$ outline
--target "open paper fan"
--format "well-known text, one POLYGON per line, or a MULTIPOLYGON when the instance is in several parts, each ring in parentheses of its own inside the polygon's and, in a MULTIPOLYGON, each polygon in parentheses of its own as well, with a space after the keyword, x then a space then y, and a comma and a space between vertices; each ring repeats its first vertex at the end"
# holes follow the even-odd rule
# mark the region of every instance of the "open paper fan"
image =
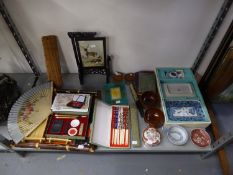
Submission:
POLYGON ((12 139, 16 144, 26 137, 37 127, 48 117, 51 112, 51 107, 53 91, 53 84, 50 82, 33 88, 27 92, 22 95, 14 104, 9 114, 7 128, 8 126, 8 131, 12 139))

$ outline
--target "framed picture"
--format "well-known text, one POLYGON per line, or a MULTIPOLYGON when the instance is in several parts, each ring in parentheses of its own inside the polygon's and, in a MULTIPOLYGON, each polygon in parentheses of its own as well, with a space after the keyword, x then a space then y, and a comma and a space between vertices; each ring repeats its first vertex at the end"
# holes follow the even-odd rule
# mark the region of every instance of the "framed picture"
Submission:
POLYGON ((111 58, 107 55, 106 50, 106 37, 96 37, 97 32, 69 32, 67 33, 71 40, 75 57, 78 68, 78 74, 80 82, 82 85, 84 81, 83 78, 85 74, 95 74, 106 75, 106 81, 108 84, 110 77, 110 62, 111 58))
POLYGON ((94 38, 76 38, 77 48, 79 60, 80 63, 83 68, 94 68, 99 67, 97 68, 105 67, 106 65, 106 39, 103 37, 96 37, 94 38))

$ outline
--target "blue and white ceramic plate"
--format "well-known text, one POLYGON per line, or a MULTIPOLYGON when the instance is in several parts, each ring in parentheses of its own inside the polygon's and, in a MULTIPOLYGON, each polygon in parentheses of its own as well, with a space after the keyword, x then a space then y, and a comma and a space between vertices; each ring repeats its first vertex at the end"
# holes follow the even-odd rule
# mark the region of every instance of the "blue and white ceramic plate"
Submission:
POLYGON ((165 101, 166 110, 168 119, 172 121, 205 121, 205 114, 203 110, 200 102, 196 100, 185 100, 181 101, 165 101))
POLYGON ((170 127, 168 130, 167 135, 168 139, 172 144, 177 145, 183 145, 187 143, 189 136, 188 138, 188 133, 186 129, 184 127, 178 126, 172 126, 174 127, 170 127))

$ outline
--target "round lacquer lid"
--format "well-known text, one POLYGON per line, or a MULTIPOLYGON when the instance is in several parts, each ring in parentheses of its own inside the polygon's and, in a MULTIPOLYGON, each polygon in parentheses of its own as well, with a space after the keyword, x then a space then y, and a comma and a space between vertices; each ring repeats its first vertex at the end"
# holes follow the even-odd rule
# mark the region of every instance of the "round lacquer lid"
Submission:
POLYGON ((206 147, 210 145, 211 144, 211 140, 209 134, 203 129, 197 128, 199 129, 195 129, 191 131, 191 139, 194 144, 200 147, 206 147))
POLYGON ((71 136, 75 136, 77 134, 78 130, 75 128, 70 128, 68 131, 68 135, 71 136))
POLYGON ((143 138, 142 136, 143 141, 146 146, 150 146, 151 147, 157 145, 161 142, 161 136, 160 132, 156 129, 152 127, 147 127, 143 132, 143 138))

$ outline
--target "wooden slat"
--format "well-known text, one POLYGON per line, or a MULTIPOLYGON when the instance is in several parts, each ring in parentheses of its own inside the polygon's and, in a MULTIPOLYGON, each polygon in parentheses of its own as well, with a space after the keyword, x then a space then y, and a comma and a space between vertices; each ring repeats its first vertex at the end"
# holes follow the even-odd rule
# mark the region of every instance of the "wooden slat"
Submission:
POLYGON ((45 60, 47 71, 48 80, 49 80, 53 82, 56 88, 60 88, 62 86, 63 82, 61 72, 61 68, 59 58, 59 52, 57 42, 57 37, 53 35, 48 35, 50 36, 44 36, 43 35, 42 40, 44 51, 45 60))
POLYGON ((212 76, 211 80, 208 85, 207 88, 207 94, 209 98, 213 98, 220 94, 222 92, 229 86, 232 84, 233 78, 233 47, 230 47, 226 53, 223 60, 221 64, 214 74, 212 76))
MULTIPOLYGON (((217 153, 219 158, 220 164, 224 175, 230 175, 230 168, 228 160, 226 153, 224 149, 220 149, 217 153)), ((216 141, 219 137, 220 139, 220 134, 218 130, 218 126, 215 115, 213 111, 210 103, 208 102, 206 103, 207 107, 211 120, 212 124, 211 123, 211 128, 215 139, 216 141)))

